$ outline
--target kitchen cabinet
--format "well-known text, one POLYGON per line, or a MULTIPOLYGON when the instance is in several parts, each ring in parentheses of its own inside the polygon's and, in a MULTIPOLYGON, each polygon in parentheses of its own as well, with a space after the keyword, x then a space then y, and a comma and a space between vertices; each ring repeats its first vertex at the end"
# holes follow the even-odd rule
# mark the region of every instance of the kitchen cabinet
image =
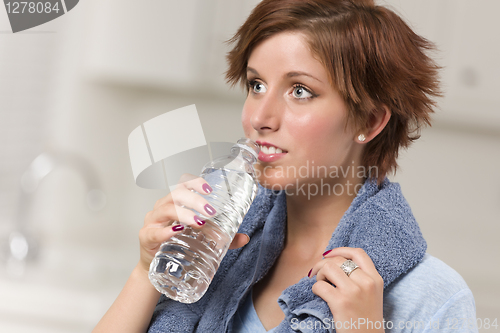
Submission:
POLYGON ((497 14, 500 10, 500 1, 494 0, 478 0, 474 1, 462 0, 386 0, 381 2, 391 6, 404 16, 416 32, 436 43, 439 51, 433 54, 443 68, 442 73, 442 78, 444 98, 438 102, 440 109, 436 115, 436 120, 441 123, 463 127, 470 127, 487 130, 500 131, 500 65, 498 59, 500 59, 500 21, 497 14))
MULTIPOLYGON (((85 70, 89 77, 117 84, 168 90, 185 94, 202 94, 228 97, 241 95, 241 89, 229 89, 223 77, 226 69, 225 55, 229 48, 224 42, 230 38, 259 1, 255 0, 236 1, 228 0, 153 1, 109 0, 104 2, 94 2, 88 18, 94 23, 89 27, 87 55, 85 62, 85 70)), ((416 32, 436 43, 439 51, 431 54, 443 68, 442 77, 444 97, 439 100, 439 110, 435 116, 437 123, 500 130, 500 66, 497 61, 500 57, 500 38, 496 35, 500 28, 500 21, 496 16, 500 9, 500 1, 492 0, 469 1, 465 0, 380 0, 380 4, 388 5, 401 14, 416 32)))
POLYGON ((94 2, 88 13, 89 21, 93 22, 87 37, 87 55, 85 59, 85 71, 90 78, 113 83, 168 90, 176 92, 204 94, 241 94, 241 90, 237 89, 230 91, 224 80, 224 72, 226 68, 225 57, 228 47, 224 42, 230 38, 248 15, 250 11, 259 1, 245 1, 221 0, 155 1, 109 0, 104 2, 94 2))

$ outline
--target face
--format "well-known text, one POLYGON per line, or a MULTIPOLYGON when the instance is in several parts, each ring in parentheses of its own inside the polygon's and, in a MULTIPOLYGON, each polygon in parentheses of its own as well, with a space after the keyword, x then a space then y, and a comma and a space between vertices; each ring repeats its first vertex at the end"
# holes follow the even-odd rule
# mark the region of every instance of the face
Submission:
POLYGON ((242 114, 242 124, 247 137, 268 148, 261 148, 257 170, 261 186, 278 190, 293 188, 305 183, 317 182, 339 183, 343 179, 341 171, 351 170, 355 165, 359 165, 360 147, 355 141, 355 132, 346 126, 347 109, 339 93, 330 85, 327 71, 321 63, 314 57, 309 48, 304 35, 297 32, 283 32, 275 35, 265 40, 254 48, 248 60, 247 75, 249 90, 242 114), (338 175, 332 177, 334 170, 338 175))

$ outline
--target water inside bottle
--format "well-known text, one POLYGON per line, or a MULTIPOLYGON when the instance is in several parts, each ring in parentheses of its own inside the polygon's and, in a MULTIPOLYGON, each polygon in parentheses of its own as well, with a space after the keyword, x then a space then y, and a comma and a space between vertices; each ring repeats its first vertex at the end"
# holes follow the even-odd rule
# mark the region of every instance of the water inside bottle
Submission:
POLYGON ((253 200, 257 192, 257 183, 253 177, 247 173, 223 169, 205 169, 202 176, 209 183, 213 190, 209 195, 202 195, 217 211, 216 215, 210 218, 198 213, 200 217, 206 221, 205 225, 200 229, 186 227, 184 231, 162 244, 151 265, 150 279, 156 289, 173 299, 185 303, 193 303, 200 299, 206 291, 217 269, 253 200))

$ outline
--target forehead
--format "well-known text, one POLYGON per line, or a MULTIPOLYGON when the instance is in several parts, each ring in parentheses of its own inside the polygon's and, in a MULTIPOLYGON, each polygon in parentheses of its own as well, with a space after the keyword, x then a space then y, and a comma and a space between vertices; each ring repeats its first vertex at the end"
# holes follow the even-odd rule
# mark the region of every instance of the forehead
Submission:
POLYGON ((328 78, 326 70, 323 65, 311 51, 305 35, 299 32, 283 32, 274 35, 266 39, 257 45, 251 53, 248 62, 248 66, 255 69, 260 72, 266 70, 273 72, 293 72, 298 71, 310 73, 324 82, 328 82, 328 78))

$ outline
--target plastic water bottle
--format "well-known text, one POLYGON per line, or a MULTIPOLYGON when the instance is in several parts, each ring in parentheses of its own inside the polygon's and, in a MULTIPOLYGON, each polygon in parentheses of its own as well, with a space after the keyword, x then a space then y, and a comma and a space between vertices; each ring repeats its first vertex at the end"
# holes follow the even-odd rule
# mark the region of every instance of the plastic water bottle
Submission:
POLYGON ((198 301, 206 292, 242 221, 257 193, 258 187, 253 166, 256 162, 259 151, 259 145, 248 139, 242 138, 231 149, 231 154, 217 159, 204 166, 201 176, 209 183, 213 190, 210 194, 202 196, 217 210, 216 216, 209 218, 195 211, 196 214, 206 222, 201 229, 196 229, 186 226, 183 231, 162 244, 151 264, 149 274, 150 281, 158 291, 175 300, 185 303, 192 303, 198 301))

